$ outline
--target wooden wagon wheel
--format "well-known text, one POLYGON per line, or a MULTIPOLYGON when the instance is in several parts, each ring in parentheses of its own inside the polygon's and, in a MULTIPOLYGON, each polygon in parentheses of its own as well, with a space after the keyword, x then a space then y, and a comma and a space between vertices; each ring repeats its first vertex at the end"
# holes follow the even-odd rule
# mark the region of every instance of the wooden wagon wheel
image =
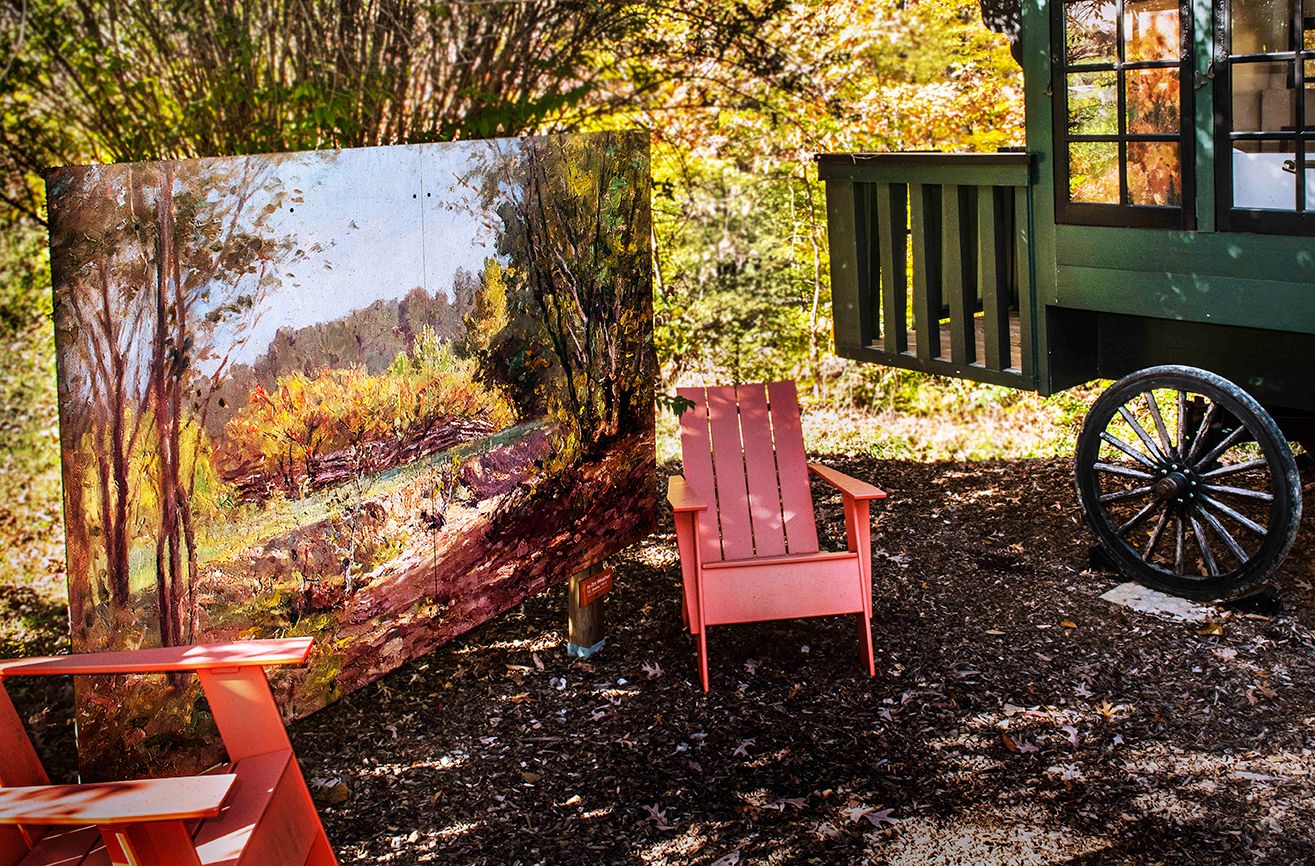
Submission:
POLYGON ((1280 566, 1295 538, 1301 515, 1300 480, 1290 447, 1271 416, 1254 398, 1228 380, 1204 370, 1179 365, 1144 369, 1117 382, 1099 397, 1088 414, 1078 442, 1075 473, 1079 497, 1088 522, 1123 574, 1154 588, 1197 600, 1236 598, 1257 590, 1280 566))

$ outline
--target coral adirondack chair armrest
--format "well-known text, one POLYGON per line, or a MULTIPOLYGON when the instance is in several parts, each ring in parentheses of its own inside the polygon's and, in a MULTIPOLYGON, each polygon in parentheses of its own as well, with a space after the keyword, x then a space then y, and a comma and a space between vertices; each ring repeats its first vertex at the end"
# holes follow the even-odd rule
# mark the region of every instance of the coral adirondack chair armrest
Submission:
POLYGON ((76 654, 0 661, 0 677, 40 675, 137 674, 305 664, 313 647, 313 639, 309 637, 273 640, 252 640, 206 645, 152 648, 128 651, 76 654))
POLYGON ((238 776, 232 774, 209 775, 87 784, 0 788, 0 824, 17 824, 50 826, 115 825, 214 818, 219 815, 238 776))
POLYGON ((886 492, 870 484, 851 477, 821 464, 809 463, 807 468, 824 481, 841 492, 846 497, 860 502, 887 498, 886 492))
POLYGON ((679 513, 700 512, 708 509, 708 504, 702 501, 695 492, 687 483, 682 475, 672 475, 669 480, 668 494, 667 499, 673 511, 679 513))

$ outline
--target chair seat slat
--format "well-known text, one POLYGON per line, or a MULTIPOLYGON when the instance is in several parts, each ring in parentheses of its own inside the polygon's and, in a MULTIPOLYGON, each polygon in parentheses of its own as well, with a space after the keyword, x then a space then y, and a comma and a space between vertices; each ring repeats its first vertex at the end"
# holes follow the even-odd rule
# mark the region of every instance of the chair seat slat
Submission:
POLYGON ((750 513, 756 556, 776 556, 786 553, 786 546, 776 463, 765 386, 760 384, 738 386, 737 391, 750 513))
POLYGON ((709 433, 706 395, 703 388, 681 388, 676 390, 678 395, 694 404, 685 410, 680 417, 683 470, 686 483, 699 499, 710 506, 710 512, 701 516, 698 526, 700 555, 703 561, 718 561, 722 559, 719 525, 716 509, 717 503, 709 433))
POLYGON ((712 443, 712 455, 716 481, 718 511, 721 524, 722 550, 726 559, 741 558, 753 555, 753 542, 741 432, 735 387, 708 387, 707 397, 712 443))
POLYGON ((819 550, 796 389, 792 381, 769 383, 768 390, 778 472, 788 549, 790 553, 810 553, 819 550))

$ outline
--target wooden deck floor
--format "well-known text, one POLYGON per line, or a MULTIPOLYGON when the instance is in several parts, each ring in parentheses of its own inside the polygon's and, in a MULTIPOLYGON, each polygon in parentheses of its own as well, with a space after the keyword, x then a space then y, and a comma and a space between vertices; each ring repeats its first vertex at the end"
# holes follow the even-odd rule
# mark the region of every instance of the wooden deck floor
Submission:
MULTIPOLYGON (((1010 355, 1008 363, 1004 365, 1010 372, 1018 372, 1021 368, 1022 351, 1021 328, 1020 318, 1017 312, 1011 311, 1009 315, 1010 355)), ((968 361, 980 365, 984 363, 986 356, 985 332, 983 314, 977 313, 973 319, 975 338, 975 355, 968 361)), ((935 360, 951 363, 951 332, 948 320, 942 320, 939 327, 940 337, 940 353, 935 360)), ((910 326, 907 332, 908 348, 903 354, 916 357, 918 332, 910 326)), ((875 350, 886 352, 884 335, 871 345, 875 350)))

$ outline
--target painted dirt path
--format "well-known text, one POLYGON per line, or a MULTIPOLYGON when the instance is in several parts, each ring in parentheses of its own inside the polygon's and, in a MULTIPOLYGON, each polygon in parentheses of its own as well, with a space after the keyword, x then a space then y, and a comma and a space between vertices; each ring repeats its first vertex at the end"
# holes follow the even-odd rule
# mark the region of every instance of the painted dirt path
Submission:
MULTIPOLYGON (((640 536, 655 507, 651 436, 634 435, 610 444, 602 458, 584 460, 563 475, 551 473, 553 432, 543 423, 532 423, 379 475, 341 497, 335 514, 268 535, 268 531, 334 503, 335 491, 320 491, 317 502, 276 515, 258 511, 253 526, 268 530, 263 540, 243 546, 236 554, 204 561, 198 588, 200 642, 308 635, 316 637, 317 649, 308 668, 271 671, 271 683, 288 719, 300 718, 501 613, 568 576, 556 563, 597 563, 614 544, 618 525, 640 536), (579 525, 577 533, 553 528, 579 525), (610 513, 598 513, 599 503, 606 503, 610 513)), ((88 681, 79 709, 83 730, 106 746, 87 750, 100 757, 83 768, 89 778, 115 778, 146 765, 155 774, 190 772, 221 759, 212 725, 194 684, 173 688, 161 678, 126 689, 126 682, 88 681), (177 735, 190 742, 189 749, 176 749, 177 735)))

